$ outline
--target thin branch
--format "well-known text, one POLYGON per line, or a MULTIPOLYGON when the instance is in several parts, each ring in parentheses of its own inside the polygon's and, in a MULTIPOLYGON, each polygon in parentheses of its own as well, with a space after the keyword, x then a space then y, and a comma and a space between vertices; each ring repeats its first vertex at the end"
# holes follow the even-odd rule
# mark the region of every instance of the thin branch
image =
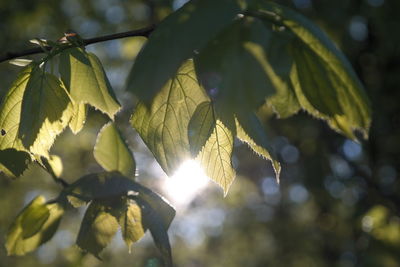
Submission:
POLYGON ((60 177, 58 177, 55 173, 53 169, 46 158, 42 156, 41 158, 41 162, 37 162, 40 167, 41 167, 50 174, 54 182, 61 185, 64 188, 68 187, 69 185, 70 184, 60 177))
MULTIPOLYGON (((155 26, 154 25, 140 29, 108 35, 97 37, 86 39, 82 39, 85 46, 96 43, 123 38, 130 37, 141 36, 148 37, 150 33, 154 30, 155 26)), ((0 55, 0 63, 9 60, 16 58, 35 54, 44 53, 43 49, 40 47, 36 47, 34 48, 28 49, 21 51, 10 51, 0 55)), ((53 48, 50 46, 43 47, 49 51, 53 48)))

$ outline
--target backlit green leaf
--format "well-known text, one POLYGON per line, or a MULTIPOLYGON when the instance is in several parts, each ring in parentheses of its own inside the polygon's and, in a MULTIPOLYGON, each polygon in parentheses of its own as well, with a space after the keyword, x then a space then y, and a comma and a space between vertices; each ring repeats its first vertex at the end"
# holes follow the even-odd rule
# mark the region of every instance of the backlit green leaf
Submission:
POLYGON ((135 170, 135 162, 132 154, 128 146, 123 139, 121 135, 113 123, 109 123, 103 127, 99 133, 97 139, 96 144, 94 148, 94 156, 96 160, 105 170, 110 171, 118 171, 122 174, 126 176, 134 176, 135 170))
MULTIPOLYGON (((107 78, 100 61, 93 53, 88 53, 82 48, 74 47, 63 51, 60 55, 60 60, 59 69, 61 76, 61 78, 66 86, 72 98, 77 104, 86 103, 96 108, 105 113, 113 120, 115 113, 119 111, 120 107, 116 99, 110 84, 107 78)), ((81 116, 81 118, 74 118, 79 122, 78 126, 82 124, 84 120, 82 113, 76 112, 74 116, 81 116)), ((77 130, 80 128, 73 125, 72 128, 77 130)))
MULTIPOLYGON (((22 140, 23 145, 35 154, 47 156, 48 152, 54 141, 57 135, 61 133, 68 124, 73 113, 71 101, 67 92, 60 80, 53 75, 46 73, 43 69, 34 66, 30 74, 29 79, 25 86, 23 96, 20 117, 21 118, 17 136, 22 140)), ((15 114, 17 119, 19 114, 15 114)))
POLYGON ((317 26, 301 15, 289 9, 269 1, 258 1, 253 7, 256 16, 261 17, 272 22, 285 27, 296 36, 297 40, 293 46, 293 53, 296 62, 291 77, 296 91, 296 95, 303 108, 312 114, 317 117, 326 119, 332 128, 346 135, 350 138, 355 139, 353 132, 355 130, 360 130, 366 139, 371 120, 371 112, 368 100, 362 85, 347 59, 337 48, 334 44, 317 26), (305 69, 319 72, 311 73, 307 71, 307 76, 302 76, 306 73, 305 69), (329 84, 327 88, 323 87, 329 84))
POLYGON ((23 255, 36 249, 37 247, 46 242, 53 236, 57 229, 62 216, 64 212, 63 208, 58 203, 46 204, 44 196, 38 196, 21 211, 8 231, 6 241, 6 247, 8 255, 23 255))
POLYGON ((136 94, 140 99, 146 103, 150 102, 155 95, 165 84, 169 79, 173 77, 184 61, 190 58, 194 55, 194 51, 201 48, 216 35, 219 31, 232 22, 235 17, 240 11, 240 6, 236 1, 230 0, 221 0, 217 1, 209 0, 192 0, 187 3, 160 23, 155 30, 150 36, 148 41, 141 52, 138 54, 128 80, 128 89, 136 94))
POLYGON ((112 207, 102 201, 97 200, 93 200, 88 207, 85 214, 81 224, 76 243, 82 250, 89 252, 99 258, 99 254, 110 242, 114 236, 118 229, 119 225, 116 217, 111 214, 112 207))
POLYGON ((25 90, 30 79, 31 73, 34 67, 33 65, 29 65, 20 72, 3 99, 2 103, 0 107, 0 126, 1 130, 0 141, 0 150, 11 148, 20 151, 24 151, 28 152, 26 148, 23 145, 21 140, 18 135, 20 124, 21 112, 22 100, 25 90))
POLYGON ((87 114, 87 108, 85 104, 83 103, 76 104, 75 102, 74 109, 74 114, 69 124, 69 127, 74 134, 76 134, 80 132, 80 131, 83 127, 85 123, 87 114))
POLYGON ((123 200, 122 210, 120 210, 119 219, 118 219, 123 239, 127 245, 130 251, 131 244, 137 241, 142 238, 144 234, 146 229, 142 224, 142 212, 140 208, 135 201, 131 200, 123 200))
MULTIPOLYGON (((212 124, 212 133, 202 148, 196 159, 198 160, 204 169, 207 176, 209 177, 222 187, 226 196, 229 188, 235 177, 235 172, 233 168, 231 160, 233 149, 233 144, 235 133, 232 128, 232 125, 227 125, 230 123, 226 121, 223 122, 216 114, 214 107, 211 107, 212 119, 208 118, 205 122, 207 128, 212 124)), ((209 105, 213 106, 210 102, 209 105)), ((193 124, 197 124, 195 121, 193 124)))
POLYGON ((190 157, 188 135, 188 123, 197 106, 201 103, 209 99, 203 89, 198 84, 193 68, 193 62, 190 60, 183 64, 174 78, 170 80, 154 98, 149 109, 145 104, 141 103, 138 105, 131 119, 131 124, 138 132, 161 166, 169 176, 179 167, 182 162, 190 157))
POLYGON ((269 141, 266 135, 265 130, 256 115, 251 113, 245 114, 236 114, 236 121, 237 137, 242 141, 248 144, 250 148, 260 156, 266 159, 271 160, 278 182, 281 168, 279 163, 276 158, 270 146, 269 141))

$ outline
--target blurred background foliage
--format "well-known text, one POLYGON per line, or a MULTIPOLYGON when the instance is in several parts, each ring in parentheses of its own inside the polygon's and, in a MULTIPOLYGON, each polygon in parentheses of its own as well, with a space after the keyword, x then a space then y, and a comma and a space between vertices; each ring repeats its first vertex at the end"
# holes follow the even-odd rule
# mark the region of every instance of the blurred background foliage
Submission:
MULTIPOLYGON (((373 121, 369 140, 358 144, 344 138, 331 130, 321 121, 313 119, 303 112, 289 119, 279 120, 268 110, 260 110, 260 115, 269 131, 274 146, 282 163, 281 185, 277 185, 270 164, 257 157, 244 145, 237 143, 234 159, 238 175, 226 199, 214 183, 209 183, 197 196, 191 195, 183 202, 176 202, 177 215, 169 232, 176 266, 194 267, 201 266, 291 266, 295 267, 318 266, 400 266, 400 194, 398 177, 400 165, 400 75, 400 36, 398 32, 400 25, 400 2, 396 0, 286 0, 279 2, 297 9, 322 27, 349 58, 364 84, 373 106, 373 121)), ((66 29, 73 29, 85 38, 139 28, 158 21, 183 4, 185 0, 62 0, 22 1, 0 0, 0 51, 18 50, 30 47, 28 40, 36 37, 54 40, 60 38, 66 29)), ((24 257, 7 257, 4 245, 6 231, 20 209, 39 193, 50 199, 55 197, 60 189, 43 170, 33 165, 19 179, 11 179, 0 174, 0 266, 159 266, 159 255, 148 234, 138 243, 133 245, 131 255, 119 236, 102 254, 102 262, 91 256, 82 254, 74 244, 84 210, 68 211, 56 236, 39 250, 24 257)), ((165 191, 166 178, 149 152, 127 123, 135 102, 134 97, 124 91, 125 80, 136 54, 145 41, 145 38, 131 38, 92 45, 87 48, 97 54, 102 61, 112 85, 125 109, 117 117, 117 122, 134 153, 139 171, 138 181, 165 195, 174 203, 174 196, 165 191)), ((92 150, 97 133, 107 119, 101 113, 91 110, 84 130, 75 137, 68 129, 58 138, 52 152, 62 158, 64 165, 64 178, 71 182, 83 175, 101 169, 94 161, 92 150)), ((0 97, 5 93, 18 72, 19 68, 3 62, 0 66, 0 97)))

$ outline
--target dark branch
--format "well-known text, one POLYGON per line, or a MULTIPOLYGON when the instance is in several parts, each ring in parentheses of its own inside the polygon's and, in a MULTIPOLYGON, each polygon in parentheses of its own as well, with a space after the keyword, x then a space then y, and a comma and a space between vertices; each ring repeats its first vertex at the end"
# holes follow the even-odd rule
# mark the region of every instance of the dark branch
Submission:
MULTIPOLYGON (((123 38, 130 37, 141 36, 148 37, 150 33, 154 30, 154 26, 151 26, 136 30, 119 33, 108 35, 87 39, 83 39, 84 45, 88 45, 101 42, 123 38)), ((43 50, 40 46, 35 48, 27 49, 28 50, 18 51, 12 52, 12 51, 4 53, 5 54, 0 55, 0 63, 9 60, 20 57, 36 54, 43 53, 43 50)), ((53 48, 51 46, 43 47, 49 51, 53 48)))

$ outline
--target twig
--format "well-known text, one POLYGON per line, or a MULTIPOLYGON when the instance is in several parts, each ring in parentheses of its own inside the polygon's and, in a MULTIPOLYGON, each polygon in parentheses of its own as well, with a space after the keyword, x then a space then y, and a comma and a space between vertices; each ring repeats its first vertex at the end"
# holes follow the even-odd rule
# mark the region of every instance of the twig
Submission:
MULTIPOLYGON (((129 37, 141 36, 148 37, 150 33, 154 30, 155 26, 154 25, 140 29, 108 35, 91 38, 87 39, 83 39, 84 46, 92 44, 106 41, 129 37)), ((16 58, 35 54, 44 53, 43 49, 40 46, 35 48, 28 49, 21 51, 10 51, 0 55, 0 63, 9 60, 16 58)), ((50 51, 53 48, 50 46, 45 46, 44 48, 50 51)))
POLYGON ((49 173, 54 181, 59 184, 64 188, 68 187, 69 185, 69 183, 65 181, 65 180, 60 177, 58 177, 55 173, 53 169, 46 158, 42 156, 41 158, 41 162, 38 161, 38 165, 42 167, 43 169, 49 173))

